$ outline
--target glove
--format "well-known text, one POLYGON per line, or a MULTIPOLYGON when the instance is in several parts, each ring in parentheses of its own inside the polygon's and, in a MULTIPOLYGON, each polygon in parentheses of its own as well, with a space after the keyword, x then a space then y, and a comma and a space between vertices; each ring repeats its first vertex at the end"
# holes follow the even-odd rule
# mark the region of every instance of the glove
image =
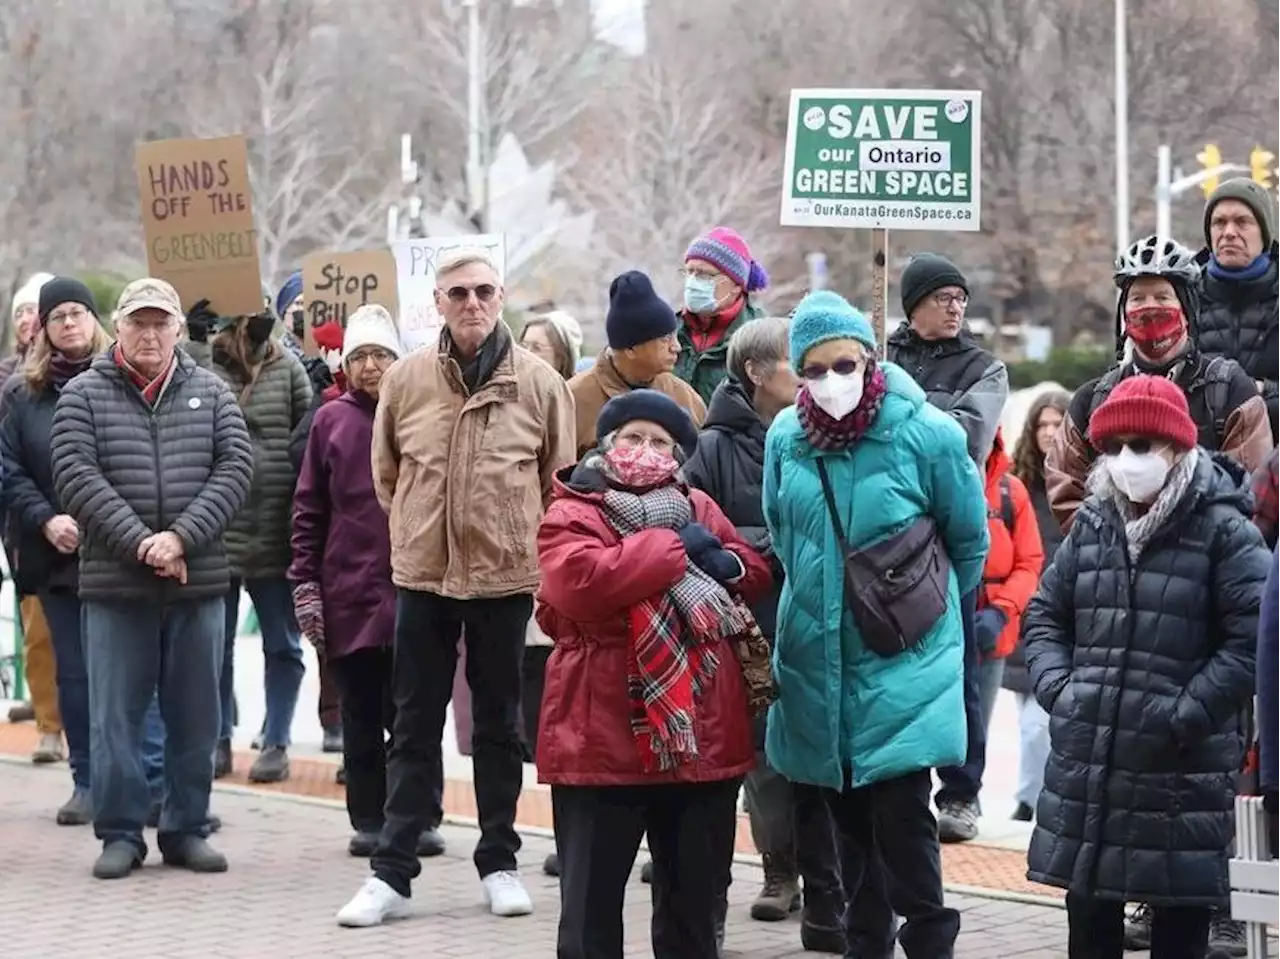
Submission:
POLYGON ((193 342, 203 343, 207 341, 209 333, 218 319, 218 315, 212 310, 209 299, 201 299, 188 311, 186 319, 188 335, 189 339, 193 342))
POLYGON ((677 532, 690 559, 696 563, 700 554, 709 550, 721 549, 722 542, 703 525, 697 522, 689 522, 677 532))
POLYGON ((985 655, 992 653, 995 649, 998 638, 1003 631, 1008 622, 1008 618, 1004 612, 996 607, 986 607, 977 612, 974 625, 975 639, 978 649, 985 655))
POLYGON ((300 630, 315 649, 317 654, 323 656, 325 649, 325 634, 323 618, 323 600, 320 584, 313 582, 300 582, 294 586, 292 594, 295 616, 300 630))

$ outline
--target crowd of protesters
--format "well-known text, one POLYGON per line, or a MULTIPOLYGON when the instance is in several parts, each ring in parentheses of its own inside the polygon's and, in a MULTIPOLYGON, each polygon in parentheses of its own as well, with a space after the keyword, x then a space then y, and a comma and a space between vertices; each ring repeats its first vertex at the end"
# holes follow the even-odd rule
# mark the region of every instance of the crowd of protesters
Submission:
POLYGON ((1141 239, 1117 258, 1119 360, 1072 395, 1049 389, 1035 400, 1012 446, 1000 428, 1010 378, 965 325, 970 283, 951 260, 916 255, 900 276, 904 323, 881 350, 868 318, 834 292, 812 291, 786 316, 766 316, 755 300, 769 279, 740 234, 718 226, 687 247, 679 310, 634 270, 611 282, 603 350, 584 360, 582 327, 563 311, 539 313, 515 336, 503 321, 504 280, 483 250, 455 250, 436 266, 437 344, 406 352, 391 313, 370 305, 307 336, 297 273, 254 316, 219 316, 212 297, 184 307, 168 282, 146 277, 128 285, 108 316, 76 280, 38 273, 13 298, 17 351, 0 402, 6 554, 21 596, 40 763, 69 759, 73 792, 56 821, 95 827, 99 879, 125 878, 146 859, 149 827, 165 863, 201 872, 226 871, 209 805, 212 779, 230 772, 236 712, 233 653, 243 591, 255 607, 263 641, 265 714, 249 779, 284 781, 307 641, 320 660, 325 747, 341 751, 352 855, 370 858, 370 874, 336 919, 357 928, 407 914, 421 859, 443 853, 443 733, 451 700, 473 765, 480 834, 473 856, 485 904, 496 917, 527 916, 534 905, 517 867, 516 809, 527 761, 550 787, 557 847, 543 869, 560 880, 559 959, 615 959, 623 954, 622 900, 642 842, 653 895, 652 950, 659 959, 710 959, 722 953, 740 791, 765 871, 751 918, 776 922, 799 910, 801 947, 817 953, 942 959, 953 954, 962 918, 944 899, 941 845, 980 835, 987 736, 1000 688, 1016 693, 1021 758, 1013 819, 1032 823, 1028 877, 1066 889, 1071 957, 1109 959, 1138 944, 1157 959, 1242 956, 1243 935, 1226 910, 1233 821, 1257 692, 1261 790, 1274 816, 1276 792, 1276 212, 1273 198, 1247 180, 1228 180, 1208 201, 1200 255, 1163 236, 1141 239))

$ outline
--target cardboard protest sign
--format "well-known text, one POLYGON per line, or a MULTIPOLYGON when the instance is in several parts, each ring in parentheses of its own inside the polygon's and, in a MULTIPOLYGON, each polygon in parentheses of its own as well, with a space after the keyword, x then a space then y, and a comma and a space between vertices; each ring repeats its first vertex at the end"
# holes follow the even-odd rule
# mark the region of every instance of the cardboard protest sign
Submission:
POLYGON ((210 300, 214 310, 223 315, 251 315, 262 311, 264 302, 251 200, 246 140, 242 135, 215 139, 173 139, 139 143, 135 155, 150 273, 171 283, 177 290, 185 309, 204 297, 210 300))
POLYGON ((304 346, 308 355, 316 355, 317 348, 313 330, 329 322, 336 322, 345 328, 349 318, 360 306, 371 303, 384 306, 394 318, 398 313, 397 262, 389 249, 352 252, 328 252, 313 254, 303 259, 305 325, 304 346))
POLYGON ((445 254, 460 248, 477 248, 485 250, 496 266, 500 276, 505 273, 506 261, 505 235, 500 234, 483 234, 470 236, 416 238, 397 242, 392 246, 397 267, 400 311, 399 318, 401 339, 408 351, 435 344, 438 339, 442 322, 435 304, 435 266, 445 254))

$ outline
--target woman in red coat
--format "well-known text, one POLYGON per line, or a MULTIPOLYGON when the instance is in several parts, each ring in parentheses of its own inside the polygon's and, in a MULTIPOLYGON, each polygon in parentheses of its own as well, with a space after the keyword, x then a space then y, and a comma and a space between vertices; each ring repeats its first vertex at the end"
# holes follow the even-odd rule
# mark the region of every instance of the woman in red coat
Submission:
POLYGON ((609 400, 597 419, 598 448, 561 473, 538 537, 542 582, 537 610, 538 624, 556 643, 547 666, 537 749, 539 778, 551 784, 561 874, 561 907, 557 959, 620 959, 623 953, 622 910, 626 882, 646 832, 654 862, 652 943, 655 959, 704 959, 716 955, 716 905, 734 845, 737 793, 743 777, 755 764, 746 686, 732 640, 754 626, 744 604, 771 586, 770 567, 744 542, 710 497, 683 484, 677 462, 696 447, 696 429, 676 402, 655 391, 639 388, 609 400))

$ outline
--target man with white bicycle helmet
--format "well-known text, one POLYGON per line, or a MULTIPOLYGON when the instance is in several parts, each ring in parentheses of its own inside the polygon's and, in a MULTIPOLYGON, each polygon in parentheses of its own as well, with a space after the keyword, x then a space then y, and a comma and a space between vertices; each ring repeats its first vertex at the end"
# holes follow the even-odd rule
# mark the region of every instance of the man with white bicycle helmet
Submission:
POLYGON ((1199 267, 1192 252, 1171 239, 1151 235, 1134 243, 1116 259, 1114 277, 1121 294, 1117 306, 1118 324, 1127 342, 1124 356, 1108 373, 1081 386, 1074 394, 1066 419, 1045 461, 1046 490, 1051 507, 1066 531, 1086 494, 1086 478, 1098 453, 1087 439, 1092 414, 1121 380, 1138 373, 1167 377, 1183 390, 1198 431, 1198 445, 1232 457, 1237 471, 1252 471, 1264 463, 1273 446, 1267 409, 1251 377, 1232 359, 1202 355, 1191 336, 1197 319, 1199 267))

